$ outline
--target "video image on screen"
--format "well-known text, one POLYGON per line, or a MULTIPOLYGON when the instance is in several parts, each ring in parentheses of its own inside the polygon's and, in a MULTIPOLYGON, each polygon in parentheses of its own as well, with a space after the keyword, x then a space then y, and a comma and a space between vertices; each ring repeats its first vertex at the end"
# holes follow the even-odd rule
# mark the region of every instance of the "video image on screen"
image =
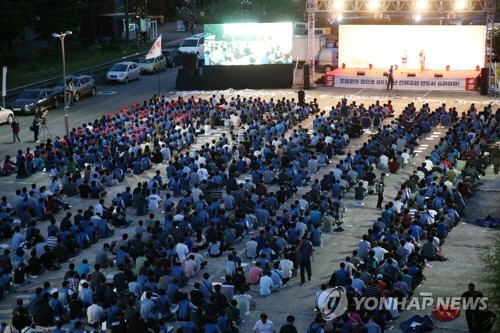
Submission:
POLYGON ((220 24, 208 24, 204 26, 205 35, 204 58, 204 65, 255 65, 278 64, 290 64, 292 61, 291 57, 293 28, 291 22, 283 23, 242 23, 220 24))

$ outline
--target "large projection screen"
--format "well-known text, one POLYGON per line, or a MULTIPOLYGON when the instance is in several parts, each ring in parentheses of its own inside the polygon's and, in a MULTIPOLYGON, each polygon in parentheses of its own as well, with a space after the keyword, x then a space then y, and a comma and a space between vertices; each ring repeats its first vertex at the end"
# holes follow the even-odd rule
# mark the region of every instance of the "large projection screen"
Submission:
POLYGON ((375 68, 388 68, 392 65, 397 65, 401 68, 401 58, 405 51, 408 57, 408 69, 420 69, 419 54, 422 49, 425 55, 425 69, 444 70, 448 64, 452 70, 474 70, 477 65, 482 67, 484 63, 486 26, 472 26, 390 25, 340 25, 339 30, 339 64, 345 63, 347 68, 368 68, 370 63, 375 68))
POLYGON ((204 53, 205 59, 205 65, 246 65, 287 64, 291 63, 292 38, 293 30, 291 21, 281 23, 242 23, 220 24, 208 24, 204 25, 205 39, 204 53))

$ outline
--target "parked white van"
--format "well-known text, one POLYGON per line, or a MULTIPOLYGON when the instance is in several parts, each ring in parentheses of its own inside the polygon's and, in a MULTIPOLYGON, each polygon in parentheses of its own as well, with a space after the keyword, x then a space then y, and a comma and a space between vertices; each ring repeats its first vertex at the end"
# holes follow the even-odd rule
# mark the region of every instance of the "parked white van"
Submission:
POLYGON ((193 35, 185 39, 181 44, 178 50, 182 53, 186 53, 190 54, 194 53, 197 54, 198 59, 203 59, 204 57, 204 35, 205 34, 201 33, 199 34, 193 35))
POLYGON ((339 66, 338 62, 339 50, 338 48, 324 48, 322 49, 321 49, 317 56, 316 61, 316 65, 326 73, 331 71, 339 66))

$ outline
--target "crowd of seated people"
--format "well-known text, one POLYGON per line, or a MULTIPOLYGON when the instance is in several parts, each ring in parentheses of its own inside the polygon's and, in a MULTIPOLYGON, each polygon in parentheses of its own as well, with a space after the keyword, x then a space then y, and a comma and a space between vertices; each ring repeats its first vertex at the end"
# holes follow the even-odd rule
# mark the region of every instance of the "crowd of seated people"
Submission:
MULTIPOLYGON (((43 326, 70 324, 70 332, 83 332, 83 323, 99 326, 104 320, 111 332, 125 332, 142 329, 166 330, 166 322, 180 319, 183 333, 202 328, 207 332, 233 331, 253 303, 247 292, 252 284, 258 284, 261 295, 265 296, 277 290, 296 274, 299 244, 305 235, 315 247, 321 244, 321 227, 326 230, 339 219, 343 194, 359 179, 368 179, 369 188, 381 155, 398 156, 399 138, 406 140, 402 148, 412 150, 419 137, 440 121, 446 110, 441 109, 431 113, 425 105, 419 112, 412 105, 389 125, 379 125, 380 131, 353 155, 349 154, 321 181, 310 182, 312 176, 338 154, 343 154, 350 140, 350 132, 361 120, 355 119, 357 106, 349 106, 347 118, 341 115, 342 103, 328 113, 321 112, 316 102, 298 108, 293 99, 269 100, 235 97, 227 100, 213 96, 210 100, 154 98, 150 101, 102 118, 72 131, 71 139, 49 141, 34 152, 43 162, 45 172, 51 172, 50 194, 43 195, 46 189, 19 190, 18 199, 29 204, 4 209, 7 214, 25 214, 20 223, 28 228, 24 234, 17 225, 12 236, 12 253, 5 253, 6 258, 12 257, 12 269, 3 271, 6 282, 13 275, 15 284, 29 283, 30 276, 41 274, 44 269, 57 270, 60 264, 97 241, 113 236, 116 227, 128 227, 132 215, 139 216, 137 227, 114 242, 106 242, 96 257, 93 272, 86 261, 77 265, 71 264, 57 293, 49 292, 50 285, 35 291, 26 309, 21 303, 12 319, 20 329, 31 322, 43 326), (98 202, 74 215, 68 211, 58 227, 54 221, 57 211, 31 210, 30 197, 42 204, 45 198, 61 192, 98 202), (186 151, 195 141, 202 124, 223 124, 222 118, 240 118, 233 129, 195 151, 186 151), (208 273, 200 274, 207 262, 204 256, 219 257, 227 255, 225 282, 221 285, 214 284, 208 273), (246 243, 246 255, 257 260, 246 277, 242 261, 233 247, 252 229, 258 229, 258 236, 246 243), (144 173, 152 178, 107 197, 108 188, 120 185, 129 174, 144 173), (41 218, 51 220, 46 239, 42 237, 36 221, 37 215, 41 218), (286 204, 295 192, 308 186, 312 189, 287 208, 286 204), (100 270, 113 264, 119 270, 109 282, 100 270), (312 115, 314 119, 311 133, 299 123, 312 115), (153 165, 166 162, 165 171, 147 172, 153 165), (189 279, 197 279, 191 291, 186 285, 189 279)), ((384 114, 382 107, 373 106, 373 117, 384 114)), ((18 161, 22 164, 27 159, 21 152, 18 161)), ((62 209, 70 207, 62 201, 62 209)))
MULTIPOLYGON (((399 317, 399 313, 412 296, 413 290, 425 280, 424 270, 429 261, 445 261, 449 259, 442 253, 442 248, 449 233, 460 221, 466 201, 474 194, 474 188, 478 185, 479 175, 484 173, 486 165, 479 163, 477 157, 482 156, 488 143, 496 142, 498 134, 497 124, 499 111, 495 115, 489 106, 480 112, 473 107, 459 117, 453 109, 446 110, 445 105, 431 113, 425 105, 414 117, 421 120, 414 123, 416 139, 426 131, 421 124, 425 118, 431 124, 427 131, 439 124, 447 128, 446 136, 433 149, 432 156, 426 156, 426 160, 412 172, 409 178, 402 183, 395 198, 386 204, 379 218, 362 238, 357 249, 341 263, 339 268, 335 270, 328 284, 321 285, 324 291, 328 285, 344 287, 349 301, 348 309, 345 315, 332 322, 322 322, 328 329, 351 330, 369 329, 375 327, 382 331, 390 325, 391 321, 399 317), (383 307, 373 310, 368 310, 368 304, 357 301, 363 297, 371 297, 381 300, 383 307), (362 307, 355 307, 358 302, 362 307)), ((373 153, 377 143, 395 154, 403 147, 394 146, 395 141, 406 131, 412 131, 412 125, 407 123, 399 130, 394 127, 389 136, 393 139, 384 142, 385 135, 382 130, 371 141, 375 141, 375 145, 368 147, 366 153, 373 153)), ((362 154, 362 159, 366 158, 368 154, 362 154)))

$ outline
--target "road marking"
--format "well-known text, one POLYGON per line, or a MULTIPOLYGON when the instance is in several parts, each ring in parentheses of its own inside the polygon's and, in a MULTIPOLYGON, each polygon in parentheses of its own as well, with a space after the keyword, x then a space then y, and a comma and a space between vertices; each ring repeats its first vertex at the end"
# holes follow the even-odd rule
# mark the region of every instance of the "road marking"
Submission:
POLYGON ((117 93, 117 91, 100 91, 96 93, 99 95, 112 95, 117 93))
POLYGON ((430 145, 426 144, 421 144, 420 146, 424 147, 428 147, 430 145))
POLYGON ((436 138, 429 137, 431 138, 427 138, 425 139, 431 141, 435 139, 436 138))
POLYGON ((433 132, 434 135, 438 134, 438 135, 442 133, 440 132, 433 132))
POLYGON ((437 138, 440 136, 436 135, 432 135, 429 137, 433 138, 437 138))

